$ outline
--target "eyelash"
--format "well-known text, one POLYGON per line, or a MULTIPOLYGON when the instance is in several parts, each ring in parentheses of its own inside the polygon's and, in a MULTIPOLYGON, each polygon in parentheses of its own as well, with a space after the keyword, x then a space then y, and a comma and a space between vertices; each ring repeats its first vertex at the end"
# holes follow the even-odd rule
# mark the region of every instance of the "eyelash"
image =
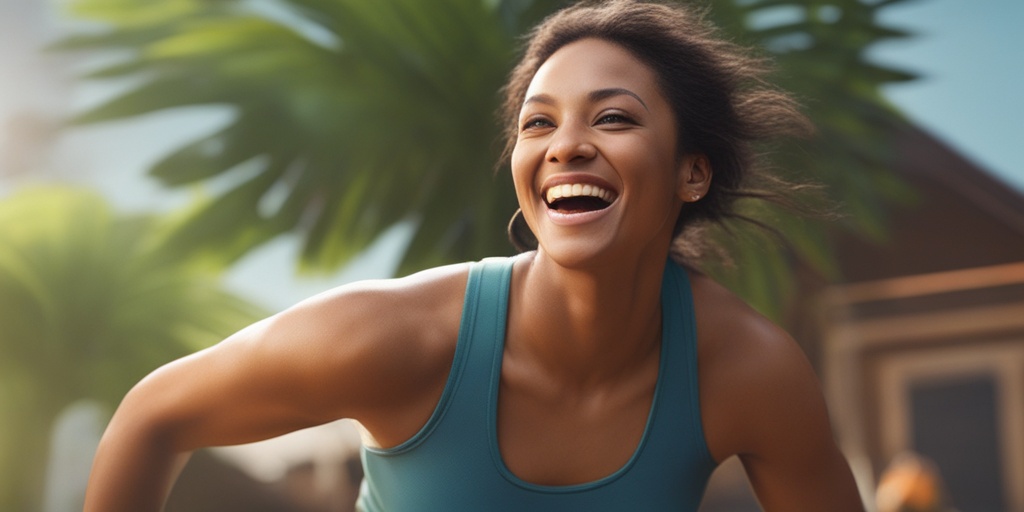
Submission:
POLYGON ((613 119, 610 123, 619 123, 634 124, 634 121, 629 117, 623 114, 619 113, 610 113, 601 116, 597 121, 597 124, 606 124, 605 121, 609 119, 613 119))
MULTIPOLYGON (((636 124, 629 116, 619 113, 609 113, 598 118, 595 124, 636 124)), ((527 120, 522 126, 520 130, 526 130, 532 128, 543 126, 549 126, 552 124, 549 120, 542 118, 535 118, 527 120)))
POLYGON ((552 124, 547 119, 541 118, 533 118, 528 120, 522 125, 521 130, 524 130, 536 127, 538 126, 538 123, 543 123, 546 125, 552 124))

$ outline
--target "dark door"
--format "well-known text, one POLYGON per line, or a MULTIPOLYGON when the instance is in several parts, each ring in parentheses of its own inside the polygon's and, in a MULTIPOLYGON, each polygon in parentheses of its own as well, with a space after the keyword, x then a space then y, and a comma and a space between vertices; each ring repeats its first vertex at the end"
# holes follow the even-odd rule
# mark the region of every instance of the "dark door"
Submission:
POLYGON ((991 374, 948 380, 921 382, 911 385, 911 400, 914 448, 917 452, 934 460, 939 468, 954 507, 962 512, 1004 512, 1006 508, 999 438, 997 385, 991 374))

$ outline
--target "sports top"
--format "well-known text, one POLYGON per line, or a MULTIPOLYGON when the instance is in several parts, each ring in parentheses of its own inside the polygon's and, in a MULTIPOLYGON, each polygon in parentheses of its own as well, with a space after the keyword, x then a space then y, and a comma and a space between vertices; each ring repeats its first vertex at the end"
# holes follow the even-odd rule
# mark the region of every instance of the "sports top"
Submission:
POLYGON ((496 426, 498 393, 505 336, 508 299, 513 258, 491 258, 473 264, 469 274, 457 344, 450 374, 436 409, 421 430, 402 444, 388 449, 362 448, 365 475, 357 505, 358 510, 369 512, 448 511, 617 511, 695 511, 698 507, 708 478, 715 465, 704 440, 698 398, 696 332, 691 291, 686 271, 670 261, 665 268, 661 293, 663 326, 657 382, 644 433, 632 457, 616 472, 592 482, 561 486, 538 485, 518 478, 505 466, 498 447, 496 426))

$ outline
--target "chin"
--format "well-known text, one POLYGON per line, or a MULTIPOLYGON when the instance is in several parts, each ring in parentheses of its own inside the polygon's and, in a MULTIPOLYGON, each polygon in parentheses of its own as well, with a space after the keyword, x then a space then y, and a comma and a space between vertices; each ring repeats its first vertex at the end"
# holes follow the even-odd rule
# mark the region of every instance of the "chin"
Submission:
POLYGON ((581 238, 571 239, 562 238, 555 240, 541 241, 537 252, 562 267, 581 270, 597 268, 621 260, 621 255, 617 255, 614 245, 610 244, 608 240, 595 240, 591 238, 585 239, 581 238))

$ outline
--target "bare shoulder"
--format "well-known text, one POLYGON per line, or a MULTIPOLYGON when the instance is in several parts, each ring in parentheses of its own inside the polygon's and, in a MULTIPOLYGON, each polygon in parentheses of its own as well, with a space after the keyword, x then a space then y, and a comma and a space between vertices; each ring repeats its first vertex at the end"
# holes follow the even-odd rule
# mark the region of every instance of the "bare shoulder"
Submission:
POLYGON ((443 382, 453 359, 468 271, 468 263, 435 268, 397 279, 363 281, 339 287, 306 300, 271 319, 265 336, 276 343, 291 339, 297 346, 284 350, 309 350, 308 355, 297 360, 317 367, 308 375, 318 375, 325 380, 317 389, 332 389, 345 396, 333 396, 330 392, 322 394, 325 400, 347 405, 346 417, 372 416, 383 407, 403 404, 425 390, 429 391, 443 382))
POLYGON ((708 444, 717 459, 721 460, 731 455, 763 452, 766 445, 779 444, 780 437, 797 433, 794 428, 817 428, 831 439, 822 393, 815 372, 801 349, 788 333, 760 314, 728 290, 707 276, 691 274, 699 337, 699 364, 702 412, 708 444))
POLYGON ((330 345, 339 344, 353 345, 366 344, 381 347, 389 343, 397 343, 411 349, 415 345, 423 345, 428 349, 433 343, 448 339, 453 332, 457 333, 459 319, 468 272, 468 264, 457 264, 425 270, 403 278, 361 281, 338 287, 310 298, 276 316, 274 323, 280 328, 293 333, 308 332, 309 337, 330 345))
POLYGON ((694 275, 692 282, 697 320, 700 399, 706 443, 718 462, 732 455, 738 456, 762 507, 766 512, 827 510, 860 512, 864 510, 849 466, 835 443, 824 398, 815 372, 801 349, 789 335, 724 288, 705 276, 694 275))
POLYGON ((702 359, 712 365, 720 364, 754 366, 746 369, 757 372, 772 371, 777 365, 806 364, 802 351, 788 333, 752 308, 736 295, 709 277, 698 273, 691 273, 691 277, 702 359))

